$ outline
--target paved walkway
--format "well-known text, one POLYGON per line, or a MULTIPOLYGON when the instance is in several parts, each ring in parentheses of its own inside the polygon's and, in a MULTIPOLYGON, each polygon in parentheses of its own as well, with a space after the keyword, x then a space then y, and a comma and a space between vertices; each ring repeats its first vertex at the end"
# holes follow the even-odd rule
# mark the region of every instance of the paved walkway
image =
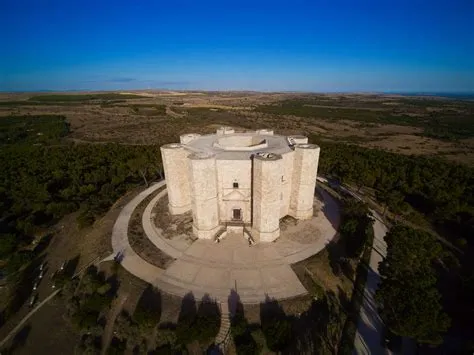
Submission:
POLYGON ((355 339, 354 350, 354 354, 391 354, 391 351, 383 346, 383 336, 385 327, 378 313, 377 306, 375 300, 375 293, 378 288, 380 277, 378 270, 379 264, 386 255, 386 244, 383 238, 387 231, 386 227, 378 213, 372 210, 375 220, 373 227, 374 231, 374 241, 370 259, 366 285, 364 291, 364 300, 360 310, 355 339))
MULTIPOLYGON (((387 254, 387 247, 384 238, 388 230, 381 217, 375 210, 370 210, 375 219, 373 224, 374 236, 368 271, 366 284, 364 290, 364 298, 360 310, 357 325, 357 330, 354 341, 354 354, 393 354, 390 350, 383 346, 383 339, 385 331, 385 326, 379 315, 375 298, 375 294, 381 280, 379 273, 379 264, 387 254)), ((337 187, 359 200, 364 202, 363 198, 356 193, 340 185, 337 187)))
POLYGON ((121 264, 126 270, 143 280, 151 284, 156 285, 157 280, 164 270, 147 262, 137 255, 129 244, 128 237, 128 227, 131 216, 136 207, 147 197, 151 194, 166 185, 164 180, 153 185, 139 194, 123 208, 114 225, 112 232, 112 245, 115 256, 120 256, 121 264))
POLYGON ((152 211, 158 200, 166 195, 166 189, 157 194, 147 206, 142 217, 142 223, 146 235, 155 246, 176 260, 165 270, 155 267, 139 257, 130 246, 127 235, 128 225, 133 210, 148 196, 163 186, 166 182, 161 182, 144 191, 125 206, 115 224, 112 235, 112 242, 114 253, 121 255, 123 267, 136 276, 166 292, 181 297, 191 291, 196 299, 207 295, 223 303, 226 302, 231 290, 237 290, 242 303, 259 303, 267 298, 284 299, 306 294, 306 290, 292 270, 290 264, 307 258, 323 249, 336 233, 332 216, 326 216, 330 211, 334 211, 336 203, 329 197, 325 196, 325 212, 320 216, 323 236, 311 245, 284 239, 280 242, 249 246, 247 241, 241 235, 229 234, 218 243, 206 240, 197 240, 192 245, 178 244, 164 238, 154 224, 152 211))

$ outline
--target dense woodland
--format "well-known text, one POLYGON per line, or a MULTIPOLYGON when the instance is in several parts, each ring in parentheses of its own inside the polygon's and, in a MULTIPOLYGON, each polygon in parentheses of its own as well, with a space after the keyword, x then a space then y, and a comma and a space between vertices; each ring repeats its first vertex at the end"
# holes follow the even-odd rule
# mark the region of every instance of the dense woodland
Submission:
POLYGON ((121 196, 129 189, 161 176, 161 158, 158 146, 128 146, 112 144, 83 145, 59 144, 59 138, 67 133, 68 126, 62 117, 52 116, 35 117, 34 116, 4 118, 0 127, 0 135, 3 145, 0 150, 0 209, 1 213, 0 222, 0 257, 5 257, 29 242, 36 232, 56 221, 67 214, 79 210, 78 222, 82 225, 92 224, 95 218, 103 213, 121 196))
POLYGON ((376 296, 381 308, 381 316, 385 324, 394 334, 414 339, 419 343, 433 344, 437 345, 442 343, 442 334, 446 332, 450 325, 450 319, 443 310, 440 293, 437 288, 438 277, 434 267, 436 262, 442 262, 443 252, 441 245, 429 233, 398 225, 392 228, 385 237, 387 244, 387 256, 380 265, 380 273, 382 282, 376 296), (410 256, 407 255, 407 250, 410 250, 410 256))
POLYGON ((449 231, 449 236, 454 242, 458 241, 462 246, 465 242, 474 243, 474 168, 464 165, 451 163, 440 159, 416 156, 408 156, 396 154, 374 149, 369 149, 353 146, 321 142, 317 136, 312 140, 320 143, 321 149, 321 155, 319 169, 321 173, 331 175, 343 181, 376 189, 377 193, 377 199, 388 206, 391 211, 399 214, 416 223, 421 213, 426 216, 438 227, 445 231, 449 231))

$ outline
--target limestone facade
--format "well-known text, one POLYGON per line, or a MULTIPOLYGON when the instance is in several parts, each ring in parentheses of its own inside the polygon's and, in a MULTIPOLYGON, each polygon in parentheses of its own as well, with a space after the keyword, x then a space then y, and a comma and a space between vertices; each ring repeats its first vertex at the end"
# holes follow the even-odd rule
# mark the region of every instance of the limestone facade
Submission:
POLYGON ((184 213, 191 210, 193 215, 193 232, 197 238, 213 239, 223 230, 228 229, 243 230, 252 237, 255 242, 271 242, 280 236, 279 222, 282 217, 289 215, 297 219, 307 219, 312 217, 314 193, 320 150, 318 146, 309 143, 305 136, 293 136, 287 137, 274 134, 273 130, 264 129, 253 132, 244 132, 236 133, 232 127, 221 127, 213 135, 186 134, 180 136, 180 142, 162 146, 161 151, 164 169, 167 183, 170 213, 174 215, 184 213))

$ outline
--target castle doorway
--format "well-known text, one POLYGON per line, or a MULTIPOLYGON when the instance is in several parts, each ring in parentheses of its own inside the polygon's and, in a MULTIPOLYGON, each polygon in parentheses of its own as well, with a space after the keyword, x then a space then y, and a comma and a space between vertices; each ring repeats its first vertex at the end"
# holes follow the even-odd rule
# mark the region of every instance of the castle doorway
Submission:
POLYGON ((233 209, 232 212, 232 219, 236 221, 240 221, 242 220, 242 216, 241 209, 233 209))

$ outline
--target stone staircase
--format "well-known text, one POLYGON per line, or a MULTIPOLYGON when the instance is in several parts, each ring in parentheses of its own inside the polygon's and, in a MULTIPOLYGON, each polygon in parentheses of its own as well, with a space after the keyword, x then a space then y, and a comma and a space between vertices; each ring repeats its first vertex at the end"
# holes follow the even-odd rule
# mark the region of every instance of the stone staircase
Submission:
POLYGON ((216 337, 214 342, 219 349, 222 354, 225 354, 228 345, 231 340, 230 327, 231 327, 230 320, 230 316, 227 302, 222 302, 224 303, 220 303, 221 313, 221 322, 219 331, 216 337))

